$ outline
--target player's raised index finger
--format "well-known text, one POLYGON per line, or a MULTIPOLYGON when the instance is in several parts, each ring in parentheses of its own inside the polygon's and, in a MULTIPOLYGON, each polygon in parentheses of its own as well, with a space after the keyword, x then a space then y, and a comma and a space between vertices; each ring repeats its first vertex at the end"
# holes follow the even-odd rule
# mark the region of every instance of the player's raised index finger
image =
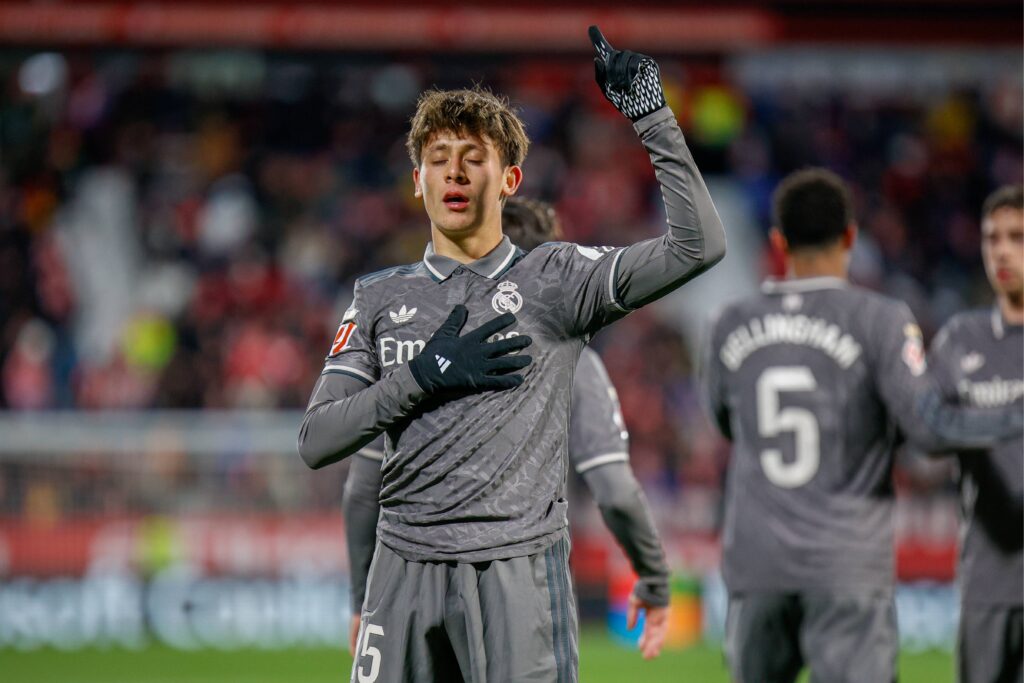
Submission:
POLYGON ((603 59, 607 60, 613 49, 596 25, 591 25, 588 30, 589 36, 599 56, 603 59))

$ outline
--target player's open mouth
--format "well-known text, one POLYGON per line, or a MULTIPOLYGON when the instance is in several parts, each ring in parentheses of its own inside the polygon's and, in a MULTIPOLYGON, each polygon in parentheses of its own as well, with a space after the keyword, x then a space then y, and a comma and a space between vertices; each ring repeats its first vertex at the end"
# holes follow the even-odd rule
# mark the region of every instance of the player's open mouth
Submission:
POLYGON ((448 192, 444 194, 443 200, 447 207, 455 211, 461 211, 467 209, 469 202, 469 198, 461 193, 453 192, 448 192))

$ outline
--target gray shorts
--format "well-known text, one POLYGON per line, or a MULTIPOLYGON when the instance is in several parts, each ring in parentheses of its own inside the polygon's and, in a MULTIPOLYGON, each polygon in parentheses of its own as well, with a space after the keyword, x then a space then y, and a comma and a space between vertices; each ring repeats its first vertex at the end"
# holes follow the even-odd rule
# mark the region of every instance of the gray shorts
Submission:
POLYGON ((569 543, 567 537, 542 552, 530 556, 475 563, 407 561, 379 542, 372 561, 351 678, 352 683, 456 682, 479 683, 541 682, 576 683, 578 675, 577 618, 568 565, 569 543))
POLYGON ((812 683, 891 683, 895 681, 898 650, 894 600, 890 594, 849 595, 807 591, 799 593, 769 592, 751 592, 730 594, 727 617, 725 651, 735 683, 793 683, 804 666, 809 667, 812 683))
POLYGON ((960 683, 1024 683, 1024 611, 1021 606, 974 605, 962 604, 958 640, 958 679, 960 683))

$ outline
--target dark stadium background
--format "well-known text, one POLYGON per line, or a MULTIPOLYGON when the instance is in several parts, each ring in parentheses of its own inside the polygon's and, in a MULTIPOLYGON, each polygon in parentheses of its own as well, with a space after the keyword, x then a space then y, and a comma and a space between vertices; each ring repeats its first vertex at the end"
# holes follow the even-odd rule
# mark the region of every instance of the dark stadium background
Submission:
MULTIPOLYGON (((829 166, 851 182, 862 234, 852 268, 857 282, 907 300, 928 336, 955 311, 991 301, 979 258, 978 215, 982 198, 997 185, 1022 181, 1022 18, 1020 2, 739 2, 451 4, 447 3, 0 2, 0 665, 21 680, 343 680, 348 578, 339 502, 347 465, 308 473, 294 453, 295 428, 356 276, 422 257, 428 226, 411 192, 403 135, 420 90, 480 82, 512 98, 532 137, 522 194, 554 202, 571 241, 617 246, 663 230, 658 186, 633 131, 594 86, 586 25, 598 22, 613 44, 658 56, 667 93, 729 230, 731 251, 724 265, 664 302, 602 332, 595 340, 620 394, 636 472, 654 506, 676 576, 672 652, 650 666, 623 647, 622 604, 630 585, 628 569, 580 487, 573 487, 574 565, 584 625, 583 680, 617 680, 614 667, 655 680, 726 680, 718 649, 722 612, 716 536, 727 451, 699 410, 692 358, 708 313, 780 268, 766 249, 771 190, 784 174, 808 164, 829 166)), ((906 680, 951 680, 957 507, 949 468, 903 453, 897 468, 900 606, 906 680)))

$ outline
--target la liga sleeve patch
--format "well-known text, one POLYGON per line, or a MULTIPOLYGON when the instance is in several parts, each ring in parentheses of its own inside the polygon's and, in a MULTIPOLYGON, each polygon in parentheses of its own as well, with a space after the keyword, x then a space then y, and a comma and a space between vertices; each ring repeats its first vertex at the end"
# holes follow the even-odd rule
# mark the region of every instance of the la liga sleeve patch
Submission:
POLYGON ((337 355, 346 349, 356 328, 356 324, 353 320, 349 322, 343 322, 339 327, 331 347, 330 353, 328 355, 332 357, 337 355))
POLYGON ((914 324, 907 324, 904 328, 905 339, 901 354, 902 359, 909 369, 912 375, 916 377, 921 376, 927 369, 926 355, 924 348, 922 335, 919 327, 914 324))

